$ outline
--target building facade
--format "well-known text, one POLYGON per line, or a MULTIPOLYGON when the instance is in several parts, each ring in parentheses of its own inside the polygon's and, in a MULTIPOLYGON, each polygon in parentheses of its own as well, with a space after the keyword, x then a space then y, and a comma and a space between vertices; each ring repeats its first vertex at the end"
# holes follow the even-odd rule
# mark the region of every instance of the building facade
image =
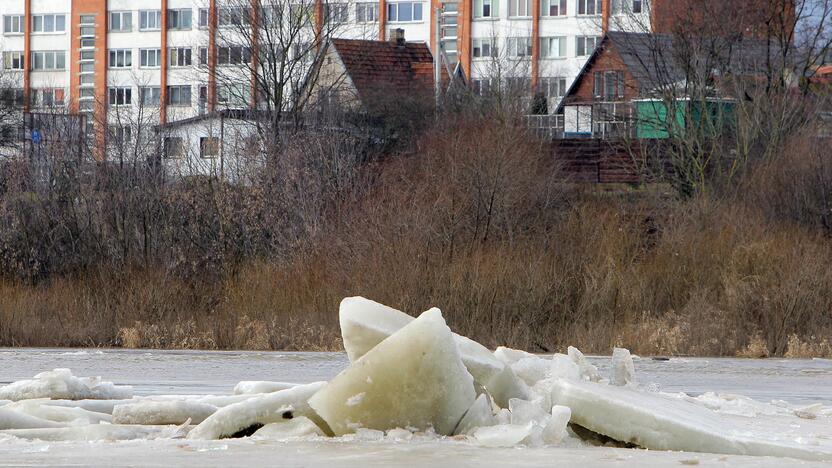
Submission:
MULTIPOLYGON (((407 41, 424 41, 434 50, 438 39, 450 68, 458 66, 478 92, 507 81, 519 84, 521 88, 543 93, 550 100, 548 108, 552 112, 606 30, 653 31, 655 26, 672 23, 663 17, 675 14, 671 0, 625 0, 379 0, 375 1, 279 0, 0 0, 2 76, 19 86, 13 96, 28 111, 59 108, 88 115, 100 149, 110 136, 124 137, 128 127, 119 123, 128 113, 135 120, 136 107, 143 106, 142 119, 162 124, 229 107, 257 107, 260 94, 254 79, 241 72, 235 85, 249 90, 245 99, 230 100, 230 92, 217 82, 218 70, 230 64, 256 63, 259 55, 248 47, 232 47, 219 40, 227 29, 268 12, 260 12, 262 5, 285 5, 294 16, 295 9, 309 15, 308 35, 297 35, 311 41, 326 36, 360 39, 386 40, 394 29, 403 29, 407 41)), ((255 37, 243 41, 256 46, 259 39, 255 37)))

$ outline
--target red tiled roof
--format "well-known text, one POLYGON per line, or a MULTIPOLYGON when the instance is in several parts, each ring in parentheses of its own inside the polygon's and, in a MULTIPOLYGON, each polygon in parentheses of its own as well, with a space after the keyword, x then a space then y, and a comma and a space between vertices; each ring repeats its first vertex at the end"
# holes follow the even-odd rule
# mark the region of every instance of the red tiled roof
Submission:
POLYGON ((423 92, 431 92, 433 85, 433 58, 430 50, 426 44, 409 42, 400 45, 392 41, 350 40, 346 39, 332 39, 331 43, 335 48, 359 95, 364 99, 380 91, 423 92), (419 86, 414 90, 414 84, 419 86))

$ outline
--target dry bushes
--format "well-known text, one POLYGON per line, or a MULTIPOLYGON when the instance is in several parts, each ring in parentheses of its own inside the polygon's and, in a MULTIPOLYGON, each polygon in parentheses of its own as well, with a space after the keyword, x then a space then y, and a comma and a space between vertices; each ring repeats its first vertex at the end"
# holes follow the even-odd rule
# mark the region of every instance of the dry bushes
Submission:
POLYGON ((350 163, 346 173, 325 164, 326 149, 287 188, 258 186, 245 194, 228 194, 223 186, 186 191, 175 213, 177 235, 164 238, 172 244, 153 250, 143 266, 128 267, 100 262, 73 275, 54 275, 35 283, 9 278, 0 281, 0 345, 45 346, 110 346, 171 348, 341 350, 337 314, 338 302, 345 296, 362 295, 415 314, 439 305, 455 330, 489 346, 506 345, 538 352, 561 350, 571 344, 591 353, 604 353, 617 344, 640 354, 734 356, 831 356, 832 333, 832 248, 813 207, 822 205, 825 189, 807 184, 819 178, 816 153, 795 150, 787 169, 761 164, 734 192, 677 200, 646 191, 624 195, 569 189, 539 143, 513 121, 498 115, 447 121, 421 138, 417 155, 397 157, 358 170, 350 163), (787 197, 790 181, 805 181, 787 197), (304 203, 291 202, 306 193, 316 193, 304 203))

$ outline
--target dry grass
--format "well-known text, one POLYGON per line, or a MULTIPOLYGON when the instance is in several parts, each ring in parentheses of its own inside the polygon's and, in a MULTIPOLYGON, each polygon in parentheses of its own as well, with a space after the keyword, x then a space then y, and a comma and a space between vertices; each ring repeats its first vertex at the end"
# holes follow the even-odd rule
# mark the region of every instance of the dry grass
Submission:
MULTIPOLYGON (((626 346, 638 354, 657 355, 832 357, 832 246, 824 235, 828 211, 817 210, 826 203, 826 177, 811 188, 809 174, 818 172, 817 147, 794 152, 789 158, 807 157, 807 165, 795 164, 781 174, 776 166, 765 166, 745 179, 741 196, 699 197, 682 201, 647 192, 633 194, 568 191, 536 143, 508 124, 484 135, 478 122, 448 125, 427 135, 418 158, 398 158, 374 168, 373 183, 324 210, 326 218, 299 217, 315 227, 276 253, 262 246, 212 254, 209 262, 184 262, 188 268, 171 268, 166 254, 140 268, 126 269, 103 265, 69 276, 55 274, 35 284, 0 279, 0 346, 105 346, 224 349, 340 350, 337 305, 344 296, 361 295, 414 314, 439 305, 454 330, 492 347, 506 345, 538 352, 561 350, 572 344, 589 353, 606 353, 614 346, 626 346), (781 193, 794 180, 805 182, 792 198, 781 193)), ((264 232, 261 226, 246 226, 238 232, 264 232)), ((238 213, 225 206, 223 213, 238 213)))
POLYGON ((798 227, 777 228, 752 211, 700 202, 670 206, 583 196, 546 235, 484 244, 448 256, 442 249, 431 248, 423 234, 392 234, 383 215, 371 224, 377 237, 370 241, 360 234, 367 224, 340 230, 338 241, 326 242, 286 266, 270 262, 251 263, 220 283, 198 285, 148 272, 132 272, 121 277, 99 277, 55 280, 33 287, 7 283, 0 286, 0 342, 4 345, 49 346, 114 346, 168 348, 338 350, 341 346, 337 323, 337 304, 344 295, 363 295, 416 314, 434 305, 441 307, 454 329, 489 346, 506 345, 536 351, 554 351, 573 344, 589 352, 606 352, 613 346, 625 346, 640 354, 811 357, 832 356, 832 273, 825 267, 832 259, 829 242, 798 227), (652 216, 651 228, 645 229, 644 218, 652 216))

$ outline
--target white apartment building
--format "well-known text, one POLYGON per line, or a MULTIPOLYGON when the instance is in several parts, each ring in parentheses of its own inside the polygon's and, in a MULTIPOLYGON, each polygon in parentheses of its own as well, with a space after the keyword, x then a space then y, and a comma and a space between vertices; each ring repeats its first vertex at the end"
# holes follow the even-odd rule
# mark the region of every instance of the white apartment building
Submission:
POLYGON ((257 91, 244 66, 257 59, 250 47, 234 47, 223 39, 239 33, 228 31, 261 13, 264 4, 274 8, 288 7, 287 11, 306 11, 309 16, 308 30, 299 40, 311 42, 328 34, 339 37, 386 40, 394 29, 403 29, 406 40, 428 42, 434 50, 436 36, 453 65, 457 62, 474 87, 481 91, 493 83, 495 78, 517 80, 547 94, 551 111, 588 58, 604 28, 623 24, 634 29, 650 21, 647 0, 461 0, 452 2, 411 0, 346 1, 316 0, 81 0, 0 0, 2 68, 0 78, 14 84, 15 91, 4 98, 15 100, 27 110, 58 109, 89 114, 91 122, 109 122, 107 131, 98 127, 99 147, 104 148, 108 136, 129 137, 125 120, 143 119, 152 124, 167 123, 228 107, 257 107, 257 91), (217 69, 236 64, 242 70, 234 86, 252 88, 247 100, 232 99, 226 84, 216 83, 217 69))

